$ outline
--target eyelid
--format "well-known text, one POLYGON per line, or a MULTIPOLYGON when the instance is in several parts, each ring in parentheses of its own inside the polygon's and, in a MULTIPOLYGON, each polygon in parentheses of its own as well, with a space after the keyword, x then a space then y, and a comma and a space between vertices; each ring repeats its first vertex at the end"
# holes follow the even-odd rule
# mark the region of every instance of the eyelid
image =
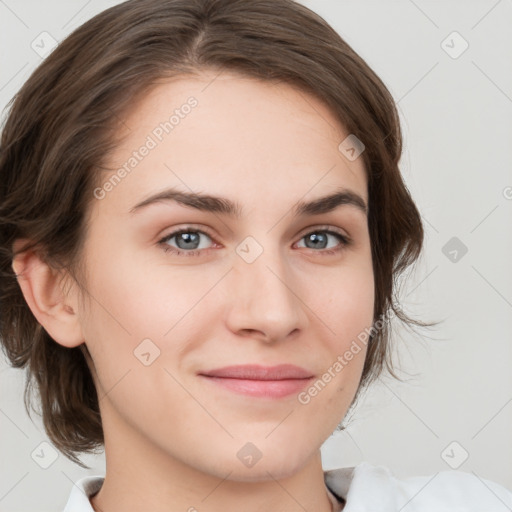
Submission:
MULTIPOLYGON (((184 224, 182 227, 178 226, 174 227, 167 235, 161 235, 158 240, 167 239, 183 232, 192 231, 201 232, 209 236, 212 240, 216 242, 215 238, 210 229, 202 225, 196 224, 184 224)), ((328 231, 333 232, 341 236, 348 241, 351 241, 351 237, 346 232, 335 226, 323 224, 325 225, 312 225, 302 229, 297 236, 299 240, 311 232, 318 231, 328 231)))
POLYGON ((212 240, 215 238, 210 229, 202 225, 194 224, 185 224, 182 226, 176 226, 171 229, 166 235, 159 236, 159 239, 165 239, 183 232, 191 231, 204 233, 209 236, 212 240))
POLYGON ((332 225, 313 225, 306 228, 299 233, 298 237, 301 238, 308 234, 312 232, 319 231, 333 232, 339 235, 348 241, 351 241, 351 237, 342 229, 332 225))
MULTIPOLYGON (((162 247, 164 251, 174 253, 178 256, 186 255, 187 256, 198 256, 209 253, 213 249, 215 249, 215 245, 219 245, 215 237, 211 234, 210 229, 200 225, 190 224, 186 224, 181 227, 177 226, 165 236, 159 238, 158 245, 162 247), (198 249, 185 250, 168 245, 167 242, 171 239, 180 234, 189 231, 203 234, 210 238, 213 243, 213 247, 198 249)), ((341 252, 353 243, 352 238, 336 226, 328 225, 313 225, 305 228, 297 235, 298 239, 294 244, 299 243, 306 235, 316 232, 324 232, 339 237, 339 243, 337 247, 333 249, 322 249, 320 250, 310 249, 314 252, 325 255, 335 254, 341 252)))

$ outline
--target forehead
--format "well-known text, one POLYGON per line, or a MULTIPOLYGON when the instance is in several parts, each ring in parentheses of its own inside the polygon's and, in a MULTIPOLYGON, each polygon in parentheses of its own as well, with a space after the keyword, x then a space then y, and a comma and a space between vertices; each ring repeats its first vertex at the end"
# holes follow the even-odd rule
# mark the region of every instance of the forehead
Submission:
MULTIPOLYGON (((118 126, 119 144, 107 160, 111 176, 121 168, 125 170, 102 206, 126 210, 141 198, 162 188, 176 186, 188 191, 202 191, 225 196, 232 192, 238 202, 261 204, 261 192, 269 200, 281 200, 289 194, 295 201, 303 197, 314 197, 341 186, 354 190, 367 201, 366 175, 362 158, 348 161, 339 150, 340 143, 349 135, 329 107, 317 98, 289 84, 263 81, 226 72, 179 77, 160 83, 138 99, 129 112, 121 118, 118 126)), ((109 172, 103 174, 103 182, 109 179, 109 172)))

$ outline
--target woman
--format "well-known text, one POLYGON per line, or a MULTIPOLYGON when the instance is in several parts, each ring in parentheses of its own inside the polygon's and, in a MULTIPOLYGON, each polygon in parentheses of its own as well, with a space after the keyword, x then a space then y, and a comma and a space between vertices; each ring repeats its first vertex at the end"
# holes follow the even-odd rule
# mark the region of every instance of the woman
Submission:
POLYGON ((24 85, 13 105, 2 134, 0 161, 0 211, 2 316, 0 336, 13 367, 27 366, 40 392, 44 425, 49 438, 62 453, 79 464, 78 454, 105 447, 106 475, 82 478, 73 489, 64 512, 151 510, 297 510, 498 510, 496 496, 512 507, 512 493, 487 480, 490 492, 475 487, 470 476, 458 471, 398 481, 386 469, 367 464, 323 472, 319 449, 361 393, 384 369, 389 369, 388 322, 395 315, 408 324, 424 325, 406 316, 395 301, 394 279, 420 256, 423 238, 421 217, 400 175, 401 135, 396 107, 388 90, 363 60, 318 16, 291 0, 131 0, 105 11, 80 27, 56 48, 24 85))

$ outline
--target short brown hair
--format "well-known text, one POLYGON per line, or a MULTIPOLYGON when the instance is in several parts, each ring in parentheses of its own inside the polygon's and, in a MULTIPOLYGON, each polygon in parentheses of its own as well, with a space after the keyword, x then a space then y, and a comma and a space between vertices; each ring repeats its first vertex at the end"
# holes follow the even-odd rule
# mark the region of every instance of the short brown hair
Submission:
MULTIPOLYGON (((30 389, 33 378, 39 391, 43 423, 48 436, 64 455, 85 468, 76 455, 103 446, 104 438, 96 390, 91 375, 86 344, 70 349, 57 344, 36 320, 25 301, 12 267, 14 240, 26 237, 32 242, 18 252, 36 248, 53 267, 66 269, 80 283, 85 282, 81 256, 87 228, 85 221, 105 156, 114 148, 113 123, 142 94, 161 79, 197 73, 203 70, 231 70, 253 78, 288 83, 313 95, 327 104, 346 129, 366 145, 362 154, 368 178, 369 215, 368 219, 375 283, 374 321, 391 311, 406 324, 427 325, 407 316, 395 303, 397 275, 419 258, 424 234, 419 213, 400 174, 398 164, 402 150, 402 137, 397 109, 389 91, 361 57, 317 14, 292 0, 130 0, 102 12, 74 31, 42 62, 11 101, 0 144, 0 337, 3 348, 14 368, 29 367, 24 402, 29 415, 30 389)), ((373 381, 386 368, 395 377, 390 359, 388 322, 371 334, 359 389, 373 381)))

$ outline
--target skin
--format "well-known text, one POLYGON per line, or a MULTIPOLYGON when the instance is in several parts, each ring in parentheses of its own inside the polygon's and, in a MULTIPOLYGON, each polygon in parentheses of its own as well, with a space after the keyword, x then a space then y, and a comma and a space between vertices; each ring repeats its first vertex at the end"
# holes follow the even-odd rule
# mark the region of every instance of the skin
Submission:
MULTIPOLYGON (((124 139, 107 159, 112 170, 121 167, 154 129, 193 94, 199 104, 127 176, 101 199, 91 198, 85 254, 88 300, 82 301, 76 285, 64 290, 62 278, 33 253, 21 254, 12 264, 32 313, 57 343, 70 348, 85 342, 92 356, 105 437, 106 477, 102 489, 90 501, 97 511, 236 511, 243 500, 243 511, 330 511, 319 450, 347 412, 359 384, 366 353, 365 346, 308 404, 300 404, 295 394, 278 399, 250 397, 229 391, 198 376, 197 372, 234 364, 297 364, 320 377, 373 320, 374 284, 367 216, 350 204, 325 214, 293 218, 292 209, 297 201, 317 199, 343 186, 368 201, 366 176, 362 157, 349 162, 337 148, 348 134, 324 103, 286 84, 273 84, 224 72, 219 76, 206 72, 196 77, 183 77, 162 83, 136 103, 118 128, 124 139), (201 211, 172 202, 159 202, 130 215, 130 209, 148 196, 169 186, 228 198, 242 205, 242 218, 201 211), (201 235, 201 254, 194 256, 165 253, 159 239, 190 224, 209 233, 201 235), (336 236, 328 236, 328 248, 342 247, 336 254, 322 254, 326 249, 307 245, 307 233, 325 233, 326 225, 352 239, 346 248, 336 236), (238 255, 236 247, 250 235, 264 250, 251 264, 238 255), (147 367, 133 353, 147 337, 160 349, 160 355, 147 367), (251 468, 241 462, 236 453, 250 441, 263 455, 251 468)), ((176 237, 165 244, 176 248, 184 242, 176 237)), ((114 173, 106 171, 105 181, 114 173)))

